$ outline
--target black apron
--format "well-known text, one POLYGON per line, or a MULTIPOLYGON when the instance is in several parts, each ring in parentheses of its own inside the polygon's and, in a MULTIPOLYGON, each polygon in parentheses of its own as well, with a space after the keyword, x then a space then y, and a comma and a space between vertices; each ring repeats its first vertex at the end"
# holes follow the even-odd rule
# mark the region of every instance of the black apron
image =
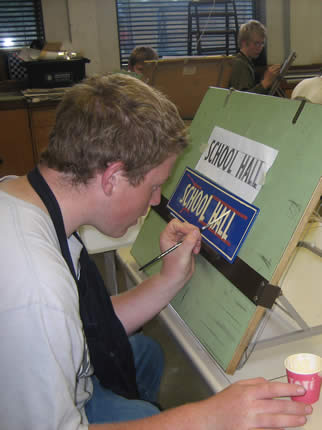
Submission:
MULTIPOLYGON (((95 264, 90 258, 84 246, 81 252, 80 259, 81 270, 79 279, 77 279, 69 248, 61 212, 57 200, 36 166, 27 176, 31 185, 40 197, 47 208, 54 225, 59 242, 62 254, 73 276, 78 288, 80 314, 94 372, 101 385, 128 399, 138 399, 139 395, 136 382, 136 374, 132 349, 123 326, 114 311, 111 300, 105 287, 104 282, 95 264)), ((78 235, 74 234, 81 243, 81 240, 78 235)))

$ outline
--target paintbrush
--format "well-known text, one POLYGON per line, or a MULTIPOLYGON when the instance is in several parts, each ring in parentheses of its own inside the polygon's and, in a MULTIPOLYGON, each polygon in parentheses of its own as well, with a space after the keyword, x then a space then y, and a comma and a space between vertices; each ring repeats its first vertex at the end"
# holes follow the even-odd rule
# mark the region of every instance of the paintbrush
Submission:
MULTIPOLYGON (((162 258, 170 253, 180 246, 183 242, 183 240, 181 240, 171 247, 166 250, 156 257, 154 258, 138 269, 140 271, 144 270, 146 268, 152 264, 158 261, 162 258)), ((214 224, 220 219, 224 217, 229 211, 229 210, 223 214, 218 217, 210 223, 200 228, 200 231, 203 232, 214 224)))

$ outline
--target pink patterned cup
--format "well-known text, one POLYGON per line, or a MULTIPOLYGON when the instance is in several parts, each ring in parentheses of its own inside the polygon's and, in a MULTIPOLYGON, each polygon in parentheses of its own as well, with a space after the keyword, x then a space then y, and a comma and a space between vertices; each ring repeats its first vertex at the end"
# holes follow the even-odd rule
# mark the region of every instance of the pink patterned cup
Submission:
POLYGON ((296 396, 292 397, 292 400, 312 404, 319 400, 321 384, 321 378, 320 374, 321 368, 321 358, 317 355, 306 353, 299 353, 287 357, 284 363, 286 368, 287 377, 289 383, 302 385, 306 389, 306 393, 302 396, 296 396))

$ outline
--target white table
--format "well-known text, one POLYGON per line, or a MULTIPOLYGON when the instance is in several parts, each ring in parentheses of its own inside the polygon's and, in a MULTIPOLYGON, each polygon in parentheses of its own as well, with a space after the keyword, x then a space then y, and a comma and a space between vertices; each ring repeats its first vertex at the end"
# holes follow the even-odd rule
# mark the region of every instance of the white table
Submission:
POLYGON ((103 253, 104 260, 105 280, 106 287, 110 294, 113 295, 117 294, 118 290, 117 282, 115 258, 115 251, 120 248, 129 246, 133 244, 143 223, 143 218, 139 220, 137 225, 130 227, 125 235, 119 238, 115 238, 102 234, 98 230, 91 226, 85 225, 80 228, 78 232, 89 254, 98 254, 103 253))

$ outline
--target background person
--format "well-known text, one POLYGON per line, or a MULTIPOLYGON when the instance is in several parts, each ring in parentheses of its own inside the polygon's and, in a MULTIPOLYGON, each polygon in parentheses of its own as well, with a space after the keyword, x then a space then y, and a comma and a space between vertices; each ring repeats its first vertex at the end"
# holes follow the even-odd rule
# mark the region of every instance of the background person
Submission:
POLYGON ((237 90, 245 91, 262 94, 267 94, 271 86, 278 74, 280 69, 280 65, 274 65, 270 66, 265 70, 263 78, 260 82, 256 82, 255 67, 253 61, 255 59, 260 55, 265 45, 266 37, 266 29, 259 21, 251 20, 241 25, 238 35, 238 42, 240 51, 235 57, 233 64, 232 72, 229 86, 237 90))
POLYGON ((158 57, 159 58, 157 53, 152 47, 148 46, 139 46, 135 48, 134 48, 131 53, 128 62, 128 70, 135 73, 139 75, 143 74, 144 65, 144 61, 153 60, 158 60, 158 57))
POLYGON ((282 428, 303 425, 313 408, 302 403, 276 398, 304 394, 304 388, 296 385, 266 381, 261 378, 236 383, 215 396, 160 413, 154 403, 162 369, 162 360, 156 344, 135 332, 163 309, 191 277, 194 271, 194 255, 199 253, 201 242, 200 229, 190 224, 174 220, 167 225, 160 238, 160 247, 162 251, 183 239, 183 245, 163 259, 160 272, 141 283, 138 287, 110 299, 97 271, 75 233, 82 224, 92 225, 105 235, 119 237, 154 205, 160 202, 162 184, 167 180, 178 156, 187 145, 186 129, 175 106, 161 94, 136 78, 122 74, 87 79, 68 90, 59 106, 48 146, 41 158, 40 165, 26 176, 3 178, 0 184, 0 255, 2 266, 0 273, 0 378, 5 387, 0 398, 0 421, 2 429, 107 430, 190 430, 246 430, 258 428, 282 428))

